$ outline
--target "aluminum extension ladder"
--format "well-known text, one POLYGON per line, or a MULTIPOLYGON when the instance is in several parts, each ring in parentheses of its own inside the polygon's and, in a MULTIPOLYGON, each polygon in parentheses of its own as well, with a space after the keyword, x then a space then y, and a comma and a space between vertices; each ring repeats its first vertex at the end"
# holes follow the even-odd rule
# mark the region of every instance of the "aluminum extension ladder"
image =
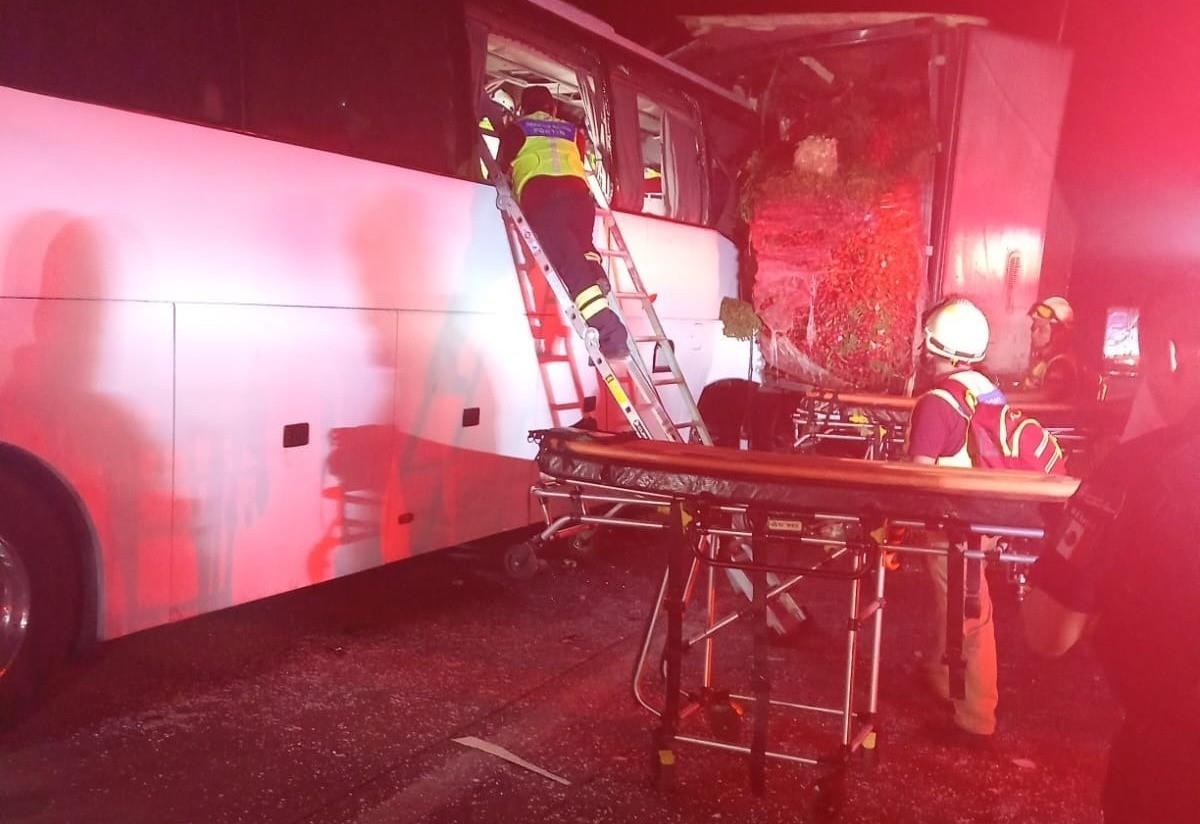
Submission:
MULTIPOLYGON (((598 248, 609 280, 609 304, 629 332, 626 366, 638 397, 630 399, 613 364, 600 352, 598 334, 586 324, 530 227, 489 147, 481 138, 481 157, 489 179, 497 189, 497 207, 503 215, 515 265, 523 271, 527 283, 533 283, 528 268, 538 266, 575 331, 585 343, 590 359, 634 431, 643 439, 714 444, 653 305, 654 297, 647 291, 612 211, 593 174, 588 181, 604 231, 605 248, 598 248), (634 334, 621 302, 640 303, 650 327, 650 335, 634 334), (673 387, 679 392, 690 420, 673 421, 659 391, 673 387), (656 346, 669 366, 665 373, 649 370, 638 346, 656 346)), ((807 619, 806 611, 785 591, 767 608, 769 625, 779 634, 785 634, 807 619)), ((754 588, 743 570, 731 569, 726 571, 731 585, 749 599, 754 588)), ((772 573, 767 580, 772 588, 780 586, 780 579, 772 573)), ((749 547, 739 547, 738 551, 752 557, 749 547)))
POLYGON ((604 228, 605 248, 598 248, 609 280, 608 303, 629 333, 627 344, 630 355, 615 363, 601 354, 597 332, 587 325, 545 253, 512 193, 510 186, 487 145, 483 144, 481 155, 489 179, 497 189, 497 207, 503 215, 515 264, 520 268, 539 267, 571 326, 584 342, 590 359, 633 431, 642 439, 712 444, 711 436, 701 417, 695 400, 687 384, 672 345, 654 308, 654 297, 647 291, 612 211, 604 200, 598 186, 590 185, 597 202, 597 214, 604 228), (634 335, 622 303, 639 303, 650 329, 647 335, 634 335), (681 398, 686 420, 673 420, 661 393, 673 388, 681 398), (657 372, 647 368, 641 346, 655 347, 668 368, 657 372), (632 382, 635 391, 630 394, 622 383, 623 372, 632 382))

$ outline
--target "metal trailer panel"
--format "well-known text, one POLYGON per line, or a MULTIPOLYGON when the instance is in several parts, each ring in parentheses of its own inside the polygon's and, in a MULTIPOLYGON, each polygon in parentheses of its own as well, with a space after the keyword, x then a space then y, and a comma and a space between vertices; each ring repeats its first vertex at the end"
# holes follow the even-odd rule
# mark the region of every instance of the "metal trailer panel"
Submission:
POLYGON ((983 29, 963 29, 958 116, 950 188, 946 195, 947 222, 942 248, 941 296, 960 295, 973 299, 988 316, 993 331, 987 366, 1001 374, 1023 372, 1028 363, 1028 309, 1037 300, 1061 125, 1071 63, 1070 52, 1064 47, 983 29))

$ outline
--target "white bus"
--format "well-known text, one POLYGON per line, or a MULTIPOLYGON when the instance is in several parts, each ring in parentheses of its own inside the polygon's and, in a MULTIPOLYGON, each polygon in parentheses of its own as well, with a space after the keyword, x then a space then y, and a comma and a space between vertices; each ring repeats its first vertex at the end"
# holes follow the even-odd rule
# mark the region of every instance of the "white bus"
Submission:
POLYGON ((484 101, 542 83, 590 127, 623 228, 694 388, 747 371, 749 345, 723 337, 717 317, 721 298, 737 295, 737 248, 727 237, 737 209, 731 171, 754 134, 754 114, 737 98, 622 39, 602 23, 553 0, 457 2, 292 0, 105 0, 7 0, 0 8, 0 649, 0 703, 11 709, 71 648, 285 591, 529 524, 528 486, 535 476, 527 432, 558 423, 549 373, 536 347, 569 346, 588 407, 597 399, 594 375, 544 303, 531 319, 491 188, 482 178, 477 151, 484 101))

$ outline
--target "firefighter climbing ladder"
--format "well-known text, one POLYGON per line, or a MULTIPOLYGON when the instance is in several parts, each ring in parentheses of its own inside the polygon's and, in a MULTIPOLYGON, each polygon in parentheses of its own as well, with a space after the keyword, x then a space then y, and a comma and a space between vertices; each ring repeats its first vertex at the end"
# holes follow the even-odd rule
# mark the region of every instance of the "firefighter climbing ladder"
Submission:
MULTIPOLYGON (((627 393, 613 364, 600 352, 597 334, 585 323, 527 222, 488 146, 481 141, 481 158, 489 178, 497 188, 497 206, 504 218, 514 261, 522 277, 527 310, 534 312, 537 303, 532 267, 540 268, 560 307, 566 312, 571 325, 584 342, 591 360, 634 431, 643 439, 713 443, 660 321, 615 218, 594 175, 587 181, 598 204, 597 214, 603 224, 604 248, 599 248, 610 283, 609 303, 629 332, 628 374, 636 388, 634 398, 627 393), (690 420, 673 421, 659 391, 672 387, 678 390, 690 420), (639 304, 652 333, 648 335, 636 335, 620 305, 624 302, 639 304), (638 346, 654 345, 669 366, 665 373, 648 370, 638 346)), ((785 591, 780 591, 767 611, 771 628, 782 636, 807 619, 804 609, 785 591)), ((538 357, 544 383, 549 387, 548 364, 560 362, 571 367, 570 354, 553 352, 544 320, 531 318, 531 332, 541 340, 538 357)), ((557 424, 566 408, 583 412, 582 387, 577 373, 571 372, 576 401, 559 404, 551 397, 551 412, 557 424)), ((726 571, 733 587, 749 598, 753 587, 744 571, 732 569, 726 571)), ((516 556, 514 575, 528 570, 529 565, 523 556, 516 556)), ((767 582, 775 590, 783 583, 772 573, 767 582)), ((751 557, 748 546, 737 550, 751 557)), ((794 579, 784 589, 796 584, 794 579)))
MULTIPOLYGON (((674 351, 653 305, 654 298, 647 291, 612 212, 594 185, 593 192, 599 202, 597 213, 604 228, 605 248, 598 248, 609 277, 609 303, 628 331, 632 328, 622 305, 629 303, 639 306, 650 328, 648 335, 629 334, 629 353, 622 368, 601 354, 597 333, 586 324, 526 220, 492 154, 485 143, 481 156, 489 178, 496 186, 498 208, 504 217, 514 261, 523 274, 527 284, 533 284, 529 269, 540 268, 572 327, 585 343, 589 357, 632 429, 643 439, 700 442, 711 446, 712 441, 684 377, 674 351), (661 393, 674 388, 681 400, 687 419, 678 421, 673 419, 661 393), (668 367, 660 373, 647 368, 640 346, 653 346, 668 367), (632 394, 622 385, 621 372, 626 372, 634 387, 632 394)), ((556 414, 569 404, 552 404, 552 413, 556 414)), ((558 355, 539 352, 541 363, 558 355)))

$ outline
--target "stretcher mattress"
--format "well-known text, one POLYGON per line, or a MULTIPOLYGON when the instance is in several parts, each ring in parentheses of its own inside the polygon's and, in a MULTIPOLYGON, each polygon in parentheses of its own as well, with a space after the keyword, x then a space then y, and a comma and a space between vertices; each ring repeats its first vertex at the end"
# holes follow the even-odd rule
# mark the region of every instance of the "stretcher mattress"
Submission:
POLYGON ((956 521, 973 526, 988 525, 1020 529, 1045 529, 1076 489, 1077 479, 1023 471, 960 469, 874 461, 743 451, 730 448, 641 440, 628 436, 556 428, 535 433, 539 443, 537 462, 542 474, 561 481, 604 485, 630 491, 694 499, 702 497, 713 503, 756 506, 772 513, 852 515, 917 521, 931 525, 956 521))

